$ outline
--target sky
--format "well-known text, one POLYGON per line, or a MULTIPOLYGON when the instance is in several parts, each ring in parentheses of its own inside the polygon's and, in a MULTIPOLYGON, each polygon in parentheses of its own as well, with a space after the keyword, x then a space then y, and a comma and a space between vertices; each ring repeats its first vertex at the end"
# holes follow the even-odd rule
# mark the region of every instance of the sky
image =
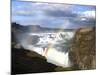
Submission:
POLYGON ((83 5, 77 5, 65 4, 49 3, 33 2, 29 2, 14 0, 12 0, 12 10, 11 8, 12 14, 12 22, 16 22, 17 23, 25 26, 30 25, 39 25, 43 27, 59 28, 61 28, 61 27, 70 29, 84 27, 88 27, 95 26, 96 22, 96 17, 95 12, 96 14, 96 8, 95 6, 83 5))

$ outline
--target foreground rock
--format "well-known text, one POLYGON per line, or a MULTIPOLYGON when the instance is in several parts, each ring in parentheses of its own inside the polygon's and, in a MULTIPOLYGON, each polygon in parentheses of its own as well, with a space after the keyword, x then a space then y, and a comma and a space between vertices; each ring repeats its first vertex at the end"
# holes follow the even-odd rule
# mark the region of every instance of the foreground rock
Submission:
POLYGON ((49 72, 53 72, 56 70, 53 70, 57 67, 55 65, 45 62, 47 61, 43 58, 45 57, 43 57, 38 54, 34 52, 32 52, 28 50, 23 49, 21 48, 22 49, 12 48, 12 57, 11 55, 12 59, 12 68, 11 66, 12 71, 12 75, 16 74, 20 74, 35 73, 49 72))

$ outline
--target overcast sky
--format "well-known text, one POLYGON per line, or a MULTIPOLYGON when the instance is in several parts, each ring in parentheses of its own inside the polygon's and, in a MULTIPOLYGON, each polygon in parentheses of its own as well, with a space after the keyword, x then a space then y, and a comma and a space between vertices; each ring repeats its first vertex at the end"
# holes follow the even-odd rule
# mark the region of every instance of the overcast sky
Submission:
POLYGON ((53 4, 47 3, 27 2, 23 2, 15 0, 13 0, 12 3, 12 22, 14 22, 18 23, 22 25, 39 25, 45 27, 51 27, 62 28, 60 27, 69 28, 67 29, 72 28, 88 27, 91 26, 89 27, 94 26, 95 26, 95 14, 96 8, 95 6, 77 5, 61 4, 57 4, 51 3, 53 4))

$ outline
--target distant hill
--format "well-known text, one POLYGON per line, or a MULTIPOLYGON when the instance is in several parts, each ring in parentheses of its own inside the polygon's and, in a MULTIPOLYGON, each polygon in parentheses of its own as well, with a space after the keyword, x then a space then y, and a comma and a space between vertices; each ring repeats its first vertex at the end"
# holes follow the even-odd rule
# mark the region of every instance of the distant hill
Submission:
POLYGON ((46 31, 52 31, 56 32, 60 30, 67 31, 72 31, 74 29, 66 29, 56 28, 52 28, 42 27, 39 25, 29 25, 25 26, 15 23, 13 23, 11 24, 12 30, 16 30, 21 32, 25 32, 23 33, 28 32, 39 32, 43 31, 41 32, 46 31))

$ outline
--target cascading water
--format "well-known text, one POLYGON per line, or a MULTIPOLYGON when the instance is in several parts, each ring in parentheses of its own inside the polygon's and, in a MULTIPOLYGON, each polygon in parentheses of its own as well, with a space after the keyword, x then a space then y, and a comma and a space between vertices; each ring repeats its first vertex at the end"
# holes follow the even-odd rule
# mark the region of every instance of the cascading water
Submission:
POLYGON ((47 33, 42 32, 40 33, 29 33, 25 34, 26 38, 25 36, 23 40, 21 40, 21 45, 26 49, 32 50, 33 51, 43 56, 45 56, 45 59, 46 57, 48 63, 50 63, 54 64, 58 66, 66 67, 70 67, 71 66, 70 61, 68 55, 68 51, 71 44, 72 39, 75 33, 75 30, 74 32, 72 31, 73 32, 69 31, 71 32, 67 32, 53 33, 54 32, 49 33, 51 32, 47 33))

